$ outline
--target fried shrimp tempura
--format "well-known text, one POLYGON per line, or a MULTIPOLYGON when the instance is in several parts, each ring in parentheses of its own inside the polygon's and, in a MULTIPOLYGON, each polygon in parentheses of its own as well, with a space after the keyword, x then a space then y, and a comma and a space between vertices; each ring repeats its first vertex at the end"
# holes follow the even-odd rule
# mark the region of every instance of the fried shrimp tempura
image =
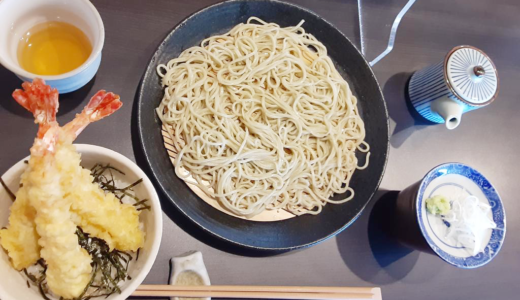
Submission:
POLYGON ((32 206, 35 212, 34 223, 39 238, 37 244, 41 247, 40 254, 47 264, 46 278, 49 288, 56 294, 65 298, 72 298, 78 296, 84 289, 90 280, 92 269, 90 264, 92 260, 87 251, 79 246, 76 232, 76 226, 70 217, 70 199, 64 198, 64 191, 60 183, 62 175, 56 166, 56 147, 60 129, 56 120, 56 114, 58 106, 58 93, 56 89, 52 89, 40 80, 36 80, 31 84, 27 83, 23 84, 24 91, 18 89, 13 95, 19 103, 34 114, 35 120, 39 125, 38 134, 30 150, 31 154, 24 176, 24 188, 28 200, 23 204, 32 206))
POLYGON ((75 174, 64 181, 69 182, 68 197, 73 198, 71 209, 75 216, 74 220, 78 226, 91 235, 105 240, 111 249, 117 249, 121 251, 136 251, 144 244, 144 233, 139 227, 139 212, 132 204, 123 204, 111 193, 105 193, 93 180, 89 170, 83 169, 80 165, 80 156, 75 150, 72 142, 79 133, 90 123, 105 117, 107 112, 111 112, 118 108, 118 97, 113 94, 101 91, 92 97, 91 101, 75 119, 62 128, 63 133, 60 137, 60 149, 57 154, 68 159, 58 159, 61 168, 65 170, 64 174, 75 174), (102 107, 103 111, 96 110, 96 107, 102 107))
POLYGON ((11 208, 8 228, 0 230, 0 243, 7 251, 15 269, 20 270, 31 266, 40 258, 44 259, 47 265, 46 278, 50 289, 57 295, 68 299, 77 297, 82 293, 92 276, 91 257, 78 243, 78 239, 75 233, 78 226, 91 235, 105 240, 110 247, 125 251, 138 249, 144 243, 144 234, 139 227, 139 213, 134 206, 122 203, 111 193, 106 193, 93 181, 89 171, 80 166, 81 158, 72 143, 86 126, 111 114, 121 107, 119 96, 103 91, 98 92, 80 114, 65 126, 59 127, 55 117, 58 107, 58 91, 45 85, 43 80, 35 79, 33 83, 23 83, 24 90, 17 90, 12 94, 16 101, 34 114, 35 121, 39 126, 38 134, 32 147, 28 166, 21 180, 22 186, 16 194, 16 199, 11 208))
POLYGON ((36 263, 40 256, 40 247, 38 243, 39 236, 38 236, 34 222, 36 212, 34 208, 29 204, 29 200, 27 194, 27 174, 23 174, 21 180, 22 186, 16 194, 16 200, 12 205, 10 209, 9 224, 9 228, 0 230, 0 243, 3 248, 7 250, 11 259, 14 268, 19 271, 36 263))

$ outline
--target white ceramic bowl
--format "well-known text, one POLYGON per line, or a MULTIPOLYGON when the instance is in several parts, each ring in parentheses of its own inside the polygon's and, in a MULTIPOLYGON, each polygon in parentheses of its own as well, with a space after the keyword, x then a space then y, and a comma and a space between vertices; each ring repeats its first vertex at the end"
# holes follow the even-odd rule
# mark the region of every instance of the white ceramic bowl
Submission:
POLYGON ((89 0, 1 0, 0 5, 0 63, 24 81, 31 81, 37 77, 44 79, 47 84, 57 89, 61 93, 71 92, 82 87, 92 79, 98 70, 101 60, 101 52, 103 47, 105 35, 102 19, 96 9, 89 0), (20 67, 17 56, 18 40, 33 26, 47 21, 62 21, 74 25, 83 31, 89 39, 92 45, 92 52, 89 58, 79 67, 69 72, 59 75, 47 76, 37 75, 29 72, 20 67))
MULTIPOLYGON (((133 260, 129 268, 129 274, 132 278, 120 286, 122 293, 112 295, 106 299, 113 300, 119 300, 126 299, 142 282, 149 272, 157 256, 162 236, 162 211, 157 194, 152 184, 143 171, 131 160, 116 152, 102 147, 82 144, 76 144, 77 151, 82 154, 82 165, 87 168, 91 168, 95 163, 109 163, 125 173, 124 180, 132 183, 142 177, 144 181, 136 187, 135 191, 138 197, 149 199, 150 211, 143 210, 139 218, 144 225, 145 235, 145 244, 141 250, 137 261, 133 260)), ((3 249, 0 252, 0 300, 43 300, 36 287, 27 288, 25 275, 12 268, 7 255, 3 249)), ((18 188, 20 177, 26 166, 23 159, 8 170, 2 177, 4 181, 14 193, 18 188)), ((5 189, 0 186, 0 228, 8 225, 9 208, 12 203, 5 189)))

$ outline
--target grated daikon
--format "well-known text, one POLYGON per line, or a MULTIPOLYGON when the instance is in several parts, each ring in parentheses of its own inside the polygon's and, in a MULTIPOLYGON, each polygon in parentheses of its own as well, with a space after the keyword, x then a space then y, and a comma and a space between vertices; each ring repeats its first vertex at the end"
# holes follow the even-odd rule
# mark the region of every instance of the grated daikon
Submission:
POLYGON ((451 201, 451 209, 445 214, 440 217, 446 222, 448 227, 447 231, 446 238, 452 238, 459 244, 456 246, 464 246, 473 256, 483 251, 486 244, 484 238, 490 229, 495 229, 496 225, 490 213, 491 207, 487 204, 481 203, 477 197, 471 195, 469 196, 459 196, 451 201))

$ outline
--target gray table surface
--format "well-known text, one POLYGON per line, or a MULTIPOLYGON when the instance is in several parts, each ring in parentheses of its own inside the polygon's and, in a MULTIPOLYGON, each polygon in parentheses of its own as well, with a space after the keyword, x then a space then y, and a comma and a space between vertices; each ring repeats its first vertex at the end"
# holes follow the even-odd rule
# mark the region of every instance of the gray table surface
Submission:
MULTIPOLYGON (((163 240, 158 257, 145 283, 167 283, 170 257, 192 250, 202 251, 213 284, 352 286, 381 286, 384 299, 518 299, 520 264, 520 219, 516 215, 520 210, 520 202, 514 189, 519 186, 516 171, 520 169, 517 150, 520 146, 520 103, 519 99, 520 89, 520 3, 514 0, 445 0, 431 1, 419 0, 402 21, 394 51, 373 68, 384 92, 390 113, 392 134, 390 156, 381 189, 374 201, 386 191, 403 189, 423 176, 429 169, 441 163, 455 161, 466 163, 481 171, 491 180, 502 196, 508 217, 506 240, 500 254, 489 264, 476 270, 460 270, 445 263, 435 256, 415 251, 404 252, 369 239, 368 228, 371 205, 353 225, 336 237, 308 249, 270 257, 245 257, 218 250, 190 236, 165 215, 163 240), (450 132, 442 126, 427 126, 411 117, 404 101, 404 85, 412 72, 442 59, 448 50, 464 43, 483 49, 494 61, 500 74, 500 96, 489 107, 464 115, 460 127, 450 132)), ((93 82, 79 91, 61 97, 59 122, 70 120, 86 103, 94 91, 102 88, 119 93, 125 105, 116 115, 90 126, 77 141, 107 147, 134 159, 131 137, 130 117, 136 88, 147 63, 157 45, 174 25, 191 13, 213 2, 185 0, 170 1, 94 0, 105 24, 106 38, 101 67, 93 82)), ((363 1, 364 35, 362 40, 358 34, 356 1, 327 0, 321 1, 302 0, 294 2, 315 11, 336 25, 358 44, 363 41, 368 58, 372 59, 385 47, 390 21, 404 1, 363 1)), ((0 157, 0 174, 28 154, 36 129, 31 116, 10 98, 11 91, 20 86, 20 80, 0 66, 0 137, 2 153, 0 157)))

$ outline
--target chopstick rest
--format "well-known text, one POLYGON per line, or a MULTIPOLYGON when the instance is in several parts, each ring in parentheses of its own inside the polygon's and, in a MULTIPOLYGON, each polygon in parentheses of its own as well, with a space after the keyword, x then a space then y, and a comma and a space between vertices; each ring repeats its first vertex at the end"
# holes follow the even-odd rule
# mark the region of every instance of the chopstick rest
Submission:
MULTIPOLYGON (((171 258, 171 271, 169 284, 173 286, 177 285, 186 286, 192 286, 211 285, 209 276, 203 260, 202 252, 198 251, 192 251, 179 256, 171 258)), ((178 297, 170 297, 171 300, 178 300, 178 297)), ((206 300, 210 300, 210 297, 205 297, 206 300)))

